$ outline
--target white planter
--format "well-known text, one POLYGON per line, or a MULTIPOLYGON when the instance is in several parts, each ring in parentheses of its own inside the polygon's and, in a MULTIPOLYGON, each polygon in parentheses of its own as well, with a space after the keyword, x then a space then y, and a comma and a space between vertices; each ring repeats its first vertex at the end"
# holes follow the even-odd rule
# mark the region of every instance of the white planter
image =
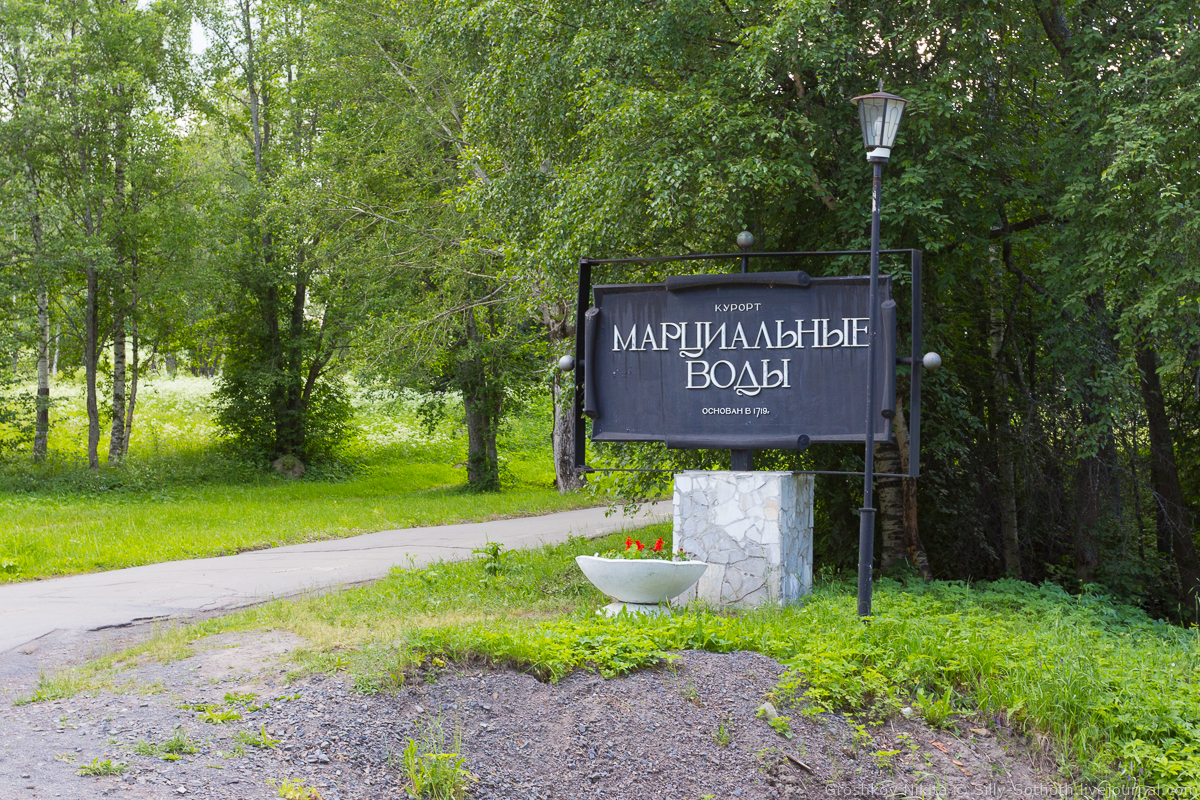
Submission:
POLYGON ((700 561, 672 561, 656 559, 615 559, 582 555, 576 557, 576 561, 585 576, 602 592, 620 603, 641 604, 655 604, 669 600, 682 594, 698 581, 708 567, 707 563, 700 561))

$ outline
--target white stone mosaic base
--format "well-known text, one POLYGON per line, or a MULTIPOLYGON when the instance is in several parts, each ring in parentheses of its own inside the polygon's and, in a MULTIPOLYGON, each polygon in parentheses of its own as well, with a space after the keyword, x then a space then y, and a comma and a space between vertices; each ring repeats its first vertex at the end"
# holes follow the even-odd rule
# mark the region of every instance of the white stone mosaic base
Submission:
POLYGON ((767 603, 793 603, 812 590, 813 476, 782 472, 687 471, 676 475, 674 483, 674 525, 672 551, 682 548, 691 557, 711 564, 696 586, 675 602, 699 599, 716 606, 755 606, 767 603))

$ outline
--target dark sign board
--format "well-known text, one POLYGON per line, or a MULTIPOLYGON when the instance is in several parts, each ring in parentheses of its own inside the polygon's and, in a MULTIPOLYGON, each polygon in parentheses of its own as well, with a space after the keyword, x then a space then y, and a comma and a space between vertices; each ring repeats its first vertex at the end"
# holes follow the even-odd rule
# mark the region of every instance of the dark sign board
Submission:
MULTIPOLYGON (((812 278, 801 271, 720 275, 676 276, 656 284, 600 285, 593 287, 594 305, 584 318, 584 413, 591 418, 593 441, 661 441, 671 448, 755 449, 802 449, 812 442, 865 442, 869 320, 869 279, 865 277, 812 278)), ((875 440, 888 440, 895 395, 896 335, 895 308, 888 276, 879 277, 880 326, 875 365, 880 408, 873 414, 875 440)))

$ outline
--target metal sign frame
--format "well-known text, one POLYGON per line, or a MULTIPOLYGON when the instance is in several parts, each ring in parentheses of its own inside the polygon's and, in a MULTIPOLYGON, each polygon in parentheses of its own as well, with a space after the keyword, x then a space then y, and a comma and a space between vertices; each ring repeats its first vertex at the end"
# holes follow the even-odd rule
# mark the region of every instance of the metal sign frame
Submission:
MULTIPOLYGON (((585 374, 586 359, 584 325, 585 316, 592 303, 592 267, 600 265, 732 260, 741 262, 743 272, 747 270, 749 258, 828 258, 846 256, 871 256, 871 250, 848 250, 844 251, 804 251, 727 253, 641 258, 600 259, 580 258, 576 321, 574 379, 574 407, 573 424, 575 469, 579 472, 643 471, 670 472, 675 470, 597 469, 586 464, 585 374)), ((909 255, 911 262, 911 322, 912 344, 910 357, 895 357, 896 364, 910 365, 909 470, 907 474, 873 473, 876 477, 904 477, 917 478, 919 474, 920 430, 920 400, 922 331, 921 282, 922 251, 914 249, 890 249, 879 251, 881 255, 909 255)), ((860 471, 804 471, 808 474, 865 475, 860 471)))

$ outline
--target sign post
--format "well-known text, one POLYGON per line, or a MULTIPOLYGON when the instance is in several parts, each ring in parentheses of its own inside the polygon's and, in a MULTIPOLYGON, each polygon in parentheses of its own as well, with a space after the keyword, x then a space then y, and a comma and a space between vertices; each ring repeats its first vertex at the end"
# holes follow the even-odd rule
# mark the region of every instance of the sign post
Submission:
POLYGON ((911 271, 911 356, 899 358, 892 276, 879 274, 877 204, 871 251, 742 252, 645 259, 581 259, 575 369, 576 398, 576 468, 587 472, 584 431, 590 419, 592 441, 655 441, 680 449, 727 449, 749 455, 734 471, 751 470, 754 449, 802 449, 821 442, 863 442, 865 449, 864 472, 802 473, 864 476, 864 498, 860 528, 860 613, 869 614, 874 528, 873 490, 875 441, 891 439, 897 365, 911 365, 909 474, 882 477, 919 476, 920 388, 921 355, 921 251, 887 250, 882 254, 909 256, 911 271), (802 271, 668 276, 662 283, 591 285, 593 269, 606 264, 686 261, 818 258, 855 255, 871 257, 870 275, 814 278, 802 271))

